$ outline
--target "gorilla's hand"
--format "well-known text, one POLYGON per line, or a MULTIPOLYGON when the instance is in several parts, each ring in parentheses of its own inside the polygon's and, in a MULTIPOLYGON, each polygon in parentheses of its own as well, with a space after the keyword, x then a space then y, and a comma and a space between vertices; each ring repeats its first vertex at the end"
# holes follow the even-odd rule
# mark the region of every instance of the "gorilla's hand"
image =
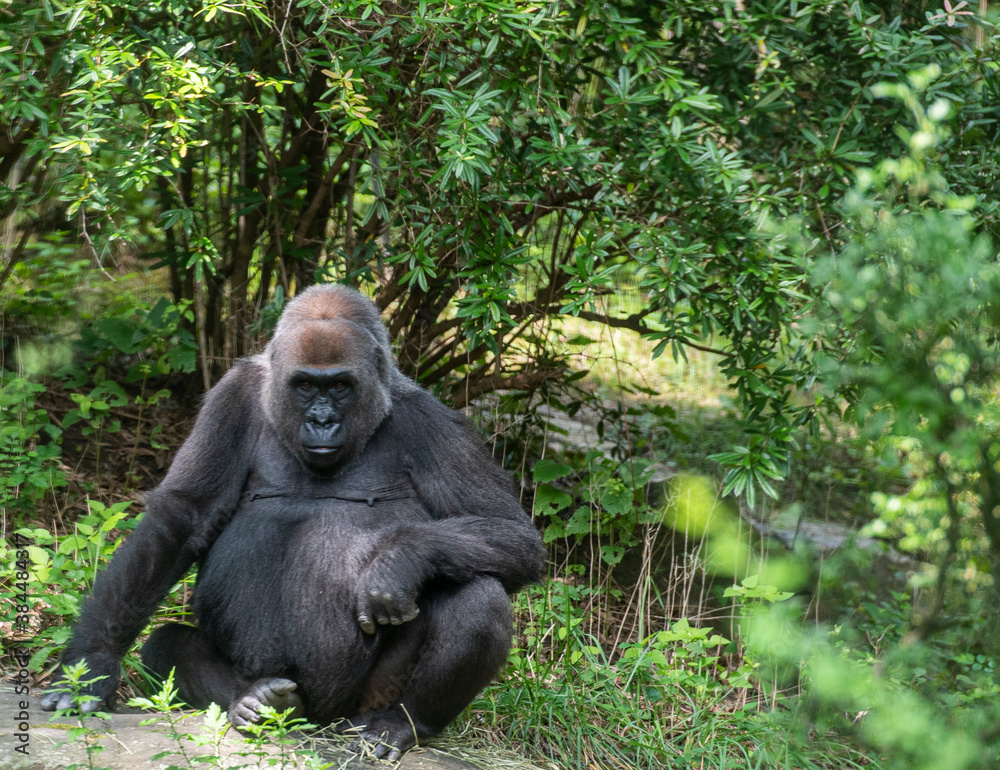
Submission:
MULTIPOLYGON (((85 658, 89 670, 80 680, 89 683, 80 687, 80 696, 90 696, 78 704, 79 709, 84 714, 106 709, 110 711, 114 710, 120 675, 120 664, 118 660, 108 655, 90 655, 85 658)), ((53 686, 41 696, 41 706, 43 710, 48 711, 74 708, 73 693, 65 681, 65 674, 61 671, 53 686)), ((63 666, 67 665, 64 659, 63 666)))
POLYGON ((357 597, 358 621, 363 631, 368 634, 375 634, 377 624, 383 625, 398 625, 413 620, 419 613, 416 601, 419 586, 422 582, 422 576, 407 559, 389 560, 379 559, 368 566, 359 577, 357 597))

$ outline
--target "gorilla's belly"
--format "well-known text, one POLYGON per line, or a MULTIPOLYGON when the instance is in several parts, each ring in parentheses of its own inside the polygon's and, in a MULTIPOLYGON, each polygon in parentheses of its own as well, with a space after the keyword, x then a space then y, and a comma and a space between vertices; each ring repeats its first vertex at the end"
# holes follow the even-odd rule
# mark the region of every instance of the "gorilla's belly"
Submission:
POLYGON ((430 519, 415 500, 369 504, 336 500, 310 500, 297 502, 287 498, 259 499, 244 505, 212 546, 200 568, 194 603, 200 627, 238 666, 252 676, 272 676, 288 672, 288 665, 312 667, 304 658, 314 662, 343 655, 346 648, 360 644, 363 636, 357 624, 355 594, 358 575, 371 558, 385 533, 397 528, 401 521, 413 522, 430 519), (351 629, 350 638, 345 638, 345 628, 351 629))

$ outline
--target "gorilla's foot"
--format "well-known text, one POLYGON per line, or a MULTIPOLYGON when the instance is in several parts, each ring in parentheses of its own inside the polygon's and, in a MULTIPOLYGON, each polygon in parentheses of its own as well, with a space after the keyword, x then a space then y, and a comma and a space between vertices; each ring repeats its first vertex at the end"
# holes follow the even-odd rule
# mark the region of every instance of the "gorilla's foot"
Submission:
POLYGON ((418 735, 422 734, 404 712, 398 707, 388 711, 363 717, 359 716, 346 721, 360 727, 359 739, 352 746, 353 750, 367 758, 382 759, 389 761, 398 761, 401 755, 417 743, 418 735))
POLYGON ((291 680, 283 678, 263 678, 255 681, 247 692, 236 699, 230 706, 228 716, 230 723, 239 730, 261 720, 260 707, 269 706, 280 712, 293 708, 292 718, 304 716, 304 704, 300 696, 294 692, 298 685, 291 680))
MULTIPOLYGON (((43 711, 50 711, 71 709, 75 706, 72 693, 56 689, 43 692, 41 699, 41 706, 43 711)), ((97 697, 82 701, 77 705, 81 713, 86 714, 100 710, 104 710, 104 702, 97 697)), ((107 710, 113 711, 113 707, 107 710)))
POLYGON ((366 719, 362 716, 356 716, 349 719, 345 718, 339 719, 330 725, 336 735, 359 736, 366 724, 366 719))

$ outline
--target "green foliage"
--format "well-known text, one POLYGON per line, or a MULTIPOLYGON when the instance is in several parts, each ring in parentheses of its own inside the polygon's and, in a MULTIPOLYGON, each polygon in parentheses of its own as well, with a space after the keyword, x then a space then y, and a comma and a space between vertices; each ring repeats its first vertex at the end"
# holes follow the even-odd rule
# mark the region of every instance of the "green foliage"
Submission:
MULTIPOLYGON (((986 658, 964 657, 950 659, 924 644, 886 645, 885 649, 871 650, 847 629, 809 628, 795 604, 787 603, 754 615, 744 632, 749 654, 762 662, 757 676, 777 687, 799 684, 803 695, 785 700, 791 716, 815 731, 851 733, 881 756, 885 767, 918 770, 946 767, 958 769, 994 767, 1000 750, 989 728, 997 718, 996 702, 988 699, 994 685, 982 673, 992 665, 986 658)), ((892 628, 889 616, 885 628, 892 628)))
POLYGON ((547 517, 543 534, 546 543, 559 539, 572 538, 578 543, 593 536, 599 537, 601 560, 610 567, 620 562, 626 550, 638 544, 644 527, 664 520, 662 508, 655 500, 649 500, 649 479, 653 472, 651 459, 637 457, 624 461, 615 460, 599 450, 591 450, 586 455, 575 474, 571 487, 576 495, 545 482, 568 476, 574 469, 550 460, 540 460, 534 466, 533 475, 536 485, 533 506, 534 513, 547 517))
POLYGON ((108 308, 100 317, 93 320, 82 329, 78 349, 91 364, 107 363, 116 357, 141 355, 140 360, 130 367, 126 375, 126 382, 143 381, 151 376, 193 371, 196 363, 197 346, 191 331, 183 325, 194 322, 194 315, 187 300, 174 305, 162 296, 151 307, 141 302, 124 302, 122 308, 108 308))
MULTIPOLYGON (((36 644, 29 665, 34 670, 40 669, 50 657, 58 654, 69 639, 72 623, 78 614, 80 600, 89 591, 98 570, 106 564, 122 541, 124 534, 135 527, 139 517, 129 517, 127 510, 130 504, 127 500, 107 506, 97 500, 87 500, 90 513, 77 519, 70 534, 58 536, 42 528, 21 528, 14 531, 34 544, 27 547, 30 563, 27 594, 45 602, 44 624, 33 632, 36 644), (53 619, 59 623, 49 625, 53 619)), ((0 570, 0 585, 6 586, 0 595, 9 598, 16 565, 8 558, 0 570)))
MULTIPOLYGON (((0 115, 12 140, 2 147, 3 169, 23 162, 24 173, 0 187, 0 208, 12 212, 25 239, 14 260, 19 266, 75 243, 104 263, 127 243, 165 268, 178 312, 196 309, 173 369, 188 371, 196 338, 205 382, 218 377, 227 361, 254 348, 247 332, 278 290, 286 294, 318 279, 350 282, 373 294, 386 313, 404 370, 461 406, 490 390, 532 390, 562 374, 564 362, 546 331, 553 317, 570 315, 643 333, 679 358, 692 345, 713 348, 736 390, 751 436, 743 448, 716 456, 729 472, 726 489, 757 502, 788 469, 788 447, 817 409, 791 395, 814 377, 810 344, 795 326, 814 297, 803 253, 789 248, 762 223, 797 215, 803 237, 832 252, 844 243, 842 215, 831 205, 847 191, 858 166, 899 153, 892 127, 906 114, 898 103, 878 98, 877 82, 903 83, 907 73, 932 63, 941 68, 926 90, 949 104, 942 173, 955 188, 979 201, 977 223, 995 234, 997 155, 986 150, 996 122, 997 69, 961 29, 966 11, 928 14, 916 6, 857 2, 835 10, 821 0, 693 6, 683 2, 422 3, 404 15, 379 3, 306 1, 284 16, 256 0, 238 6, 177 1, 155 10, 139 2, 104 7, 73 1, 56 7, 14 1, 0 23, 10 47, 0 51, 0 115), (639 308, 624 307, 614 293, 627 283, 643 296, 639 308), (63 237, 50 240, 50 218, 67 224, 63 237)), ((95 332, 123 353, 140 342, 108 318, 95 332)))
POLYGON ((185 767, 190 768, 197 766, 222 766, 221 746, 223 738, 229 727, 227 716, 218 704, 213 703, 204 713, 204 729, 197 735, 181 733, 182 721, 193 716, 183 712, 174 681, 175 670, 171 670, 159 690, 149 698, 131 698, 128 705, 132 707, 159 711, 156 717, 144 720, 141 724, 162 726, 167 737, 177 745, 177 751, 170 750, 158 753, 152 757, 153 762, 175 755, 183 759, 185 767), (192 755, 191 749, 185 745, 186 739, 199 748, 207 748, 211 753, 192 755))
POLYGON ((89 260, 81 259, 72 245, 67 242, 67 232, 56 232, 36 241, 33 248, 14 266, 12 286, 5 286, 2 308, 7 322, 17 330, 19 324, 34 333, 50 338, 65 329, 65 319, 78 317, 86 308, 88 290, 92 291, 101 278, 89 260))
POLYGON ((52 490, 65 485, 66 477, 58 464, 61 430, 49 420, 46 410, 36 406, 36 396, 46 389, 42 386, 6 372, 0 372, 0 507, 14 516, 34 509, 40 499, 52 490))
POLYGON ((743 602, 771 603, 790 599, 795 594, 787 591, 781 591, 775 586, 760 583, 760 575, 750 575, 742 580, 739 585, 734 585, 726 588, 723 594, 724 598, 733 598, 743 602))
POLYGON ((631 662, 634 666, 631 675, 652 675, 660 686, 679 686, 703 696, 706 691, 717 690, 721 681, 727 680, 728 672, 720 663, 719 650, 729 644, 729 640, 718 634, 712 634, 710 627, 694 628, 682 617, 665 631, 660 631, 637 643, 622 643, 622 660, 631 662))
POLYGON ((837 626, 808 629, 793 605, 758 613, 743 634, 752 656, 763 663, 760 676, 777 688, 798 681, 803 694, 795 714, 813 729, 850 731, 883 757, 888 768, 994 767, 1000 751, 992 726, 997 719, 995 665, 1000 646, 994 606, 1000 574, 995 508, 1000 499, 995 470, 998 417, 995 387, 998 365, 996 308, 1000 299, 996 249, 989 237, 996 203, 959 193, 948 178, 955 106, 939 88, 947 73, 936 65, 914 71, 906 80, 873 86, 873 92, 905 108, 913 128, 898 127, 905 154, 856 173, 856 183, 844 200, 845 243, 834 254, 816 260, 811 277, 822 298, 801 331, 816 348, 820 399, 847 403, 847 414, 884 468, 894 469, 906 492, 877 490, 871 497, 876 516, 865 532, 894 540, 897 547, 926 562, 911 568, 906 592, 876 585, 876 593, 861 592, 853 611, 837 613, 837 626))
MULTIPOLYGON (((269 707, 262 708, 262 721, 248 729, 250 735, 245 749, 230 749, 223 755, 223 740, 229 728, 227 716, 220 706, 214 703, 204 712, 187 712, 178 700, 173 670, 159 690, 149 698, 132 698, 128 706, 156 710, 158 716, 142 721, 143 725, 154 725, 160 727, 177 748, 161 752, 150 757, 154 763, 169 757, 179 757, 181 765, 170 763, 166 770, 193 770, 200 767, 248 768, 301 766, 320 770, 329 767, 316 756, 295 748, 288 734, 294 729, 315 727, 300 719, 290 719, 290 711, 280 713, 269 707), (184 722, 202 715, 203 730, 194 734, 183 732, 184 722)), ((99 711, 83 715, 79 707, 91 698, 83 693, 84 687, 104 677, 85 679, 88 669, 84 661, 63 668, 64 678, 54 690, 73 694, 73 708, 56 712, 56 716, 77 718, 79 726, 69 729, 65 743, 79 745, 86 755, 86 764, 74 763, 67 766, 67 770, 96 770, 95 759, 103 749, 101 738, 115 739, 109 731, 92 726, 93 720, 110 718, 109 714, 99 711)))
POLYGON ((812 745, 795 745, 785 725, 756 715, 756 707, 746 699, 754 664, 748 661, 731 670, 722 659, 731 642, 708 627, 695 627, 683 618, 638 642, 623 642, 614 655, 582 630, 591 589, 554 581, 543 587, 534 586, 517 598, 519 610, 529 615, 520 643, 513 651, 505 680, 487 689, 472 707, 476 722, 483 720, 498 736, 495 740, 560 767, 617 766, 679 768, 696 767, 821 768, 835 756, 838 767, 879 765, 840 744, 829 743, 820 735, 812 745))
POLYGON ((94 699, 85 693, 85 687, 106 677, 85 678, 89 671, 84 660, 63 668, 63 681, 53 690, 72 694, 72 707, 58 710, 55 715, 63 717, 76 717, 78 725, 68 730, 65 743, 81 744, 86 756, 86 763, 72 763, 67 766, 67 770, 99 770, 95 764, 95 760, 104 748, 98 738, 106 732, 101 728, 99 719, 109 719, 110 715, 102 711, 83 713, 81 709, 82 705, 94 699))
MULTIPOLYGON (((997 338, 1000 279, 996 247, 978 229, 977 199, 952 192, 941 169, 951 107, 929 86, 942 76, 939 68, 930 67, 911 76, 908 83, 882 87, 880 92, 903 103, 913 115, 916 130, 899 130, 910 150, 901 160, 887 160, 872 171, 859 174, 858 186, 844 204, 855 234, 836 257, 818 261, 813 276, 824 289, 821 333, 829 347, 823 368, 826 382, 850 400, 850 414, 868 439, 880 443, 889 462, 895 461, 914 482, 906 495, 877 494, 873 499, 880 518, 869 527, 873 534, 899 537, 902 548, 937 558, 938 610, 942 607, 956 558, 971 589, 983 583, 982 571, 992 572, 994 584, 1000 585, 1000 534, 993 511, 1000 502, 1000 481, 993 467, 1000 450, 996 440, 1000 417, 994 391, 1000 360, 997 338)), ((1000 651, 996 638, 990 640, 991 649, 1000 651)))
MULTIPOLYGON (((247 726, 245 747, 227 751, 224 757, 222 743, 230 727, 227 715, 218 704, 213 703, 203 712, 185 711, 174 682, 174 670, 171 671, 159 690, 149 698, 132 698, 127 705, 159 712, 156 716, 143 721, 142 725, 154 725, 162 728, 169 739, 176 744, 177 749, 162 752, 151 758, 155 761, 171 756, 180 757, 184 770, 201 767, 250 768, 299 766, 321 770, 329 767, 316 756, 295 747, 297 742, 289 735, 294 731, 316 728, 304 719, 292 718, 292 709, 281 712, 267 705, 261 708, 261 721, 247 726), (197 733, 182 732, 185 721, 202 716, 202 730, 197 733)), ((171 764, 169 770, 182 770, 178 766, 171 764)))

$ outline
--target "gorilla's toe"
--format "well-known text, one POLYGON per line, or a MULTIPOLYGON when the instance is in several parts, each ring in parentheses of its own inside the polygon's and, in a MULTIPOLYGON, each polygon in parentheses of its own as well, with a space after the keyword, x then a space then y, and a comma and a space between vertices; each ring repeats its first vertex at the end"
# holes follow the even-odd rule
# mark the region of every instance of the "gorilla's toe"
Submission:
POLYGON ((228 714, 230 723, 239 730, 261 720, 260 709, 265 706, 269 706, 280 712, 292 709, 291 718, 297 718, 304 715, 304 704, 300 696, 294 692, 298 684, 289 679, 273 677, 259 679, 253 683, 248 691, 234 701, 230 706, 228 714))
MULTIPOLYGON (((409 719, 393 710, 369 716, 360 731, 359 738, 351 748, 367 758, 382 759, 390 761, 397 761, 401 755, 417 743, 417 736, 409 719)), ((352 719, 355 724, 359 723, 359 719, 352 719)))

